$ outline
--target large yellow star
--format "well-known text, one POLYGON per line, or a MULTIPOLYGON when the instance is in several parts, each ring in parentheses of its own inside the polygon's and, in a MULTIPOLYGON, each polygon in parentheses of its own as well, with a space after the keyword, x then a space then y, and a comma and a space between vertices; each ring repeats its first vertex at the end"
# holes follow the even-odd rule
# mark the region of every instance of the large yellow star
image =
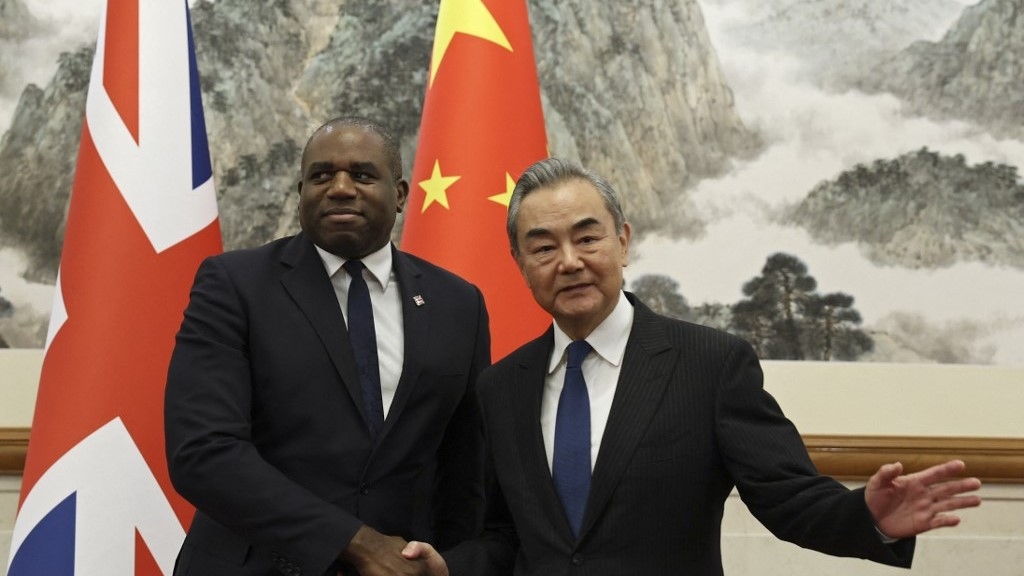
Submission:
POLYGON ((500 26, 482 0, 441 0, 437 21, 432 55, 429 85, 432 86, 435 76, 455 34, 460 32, 492 42, 510 51, 512 48, 500 26))
POLYGON ((430 179, 419 182, 419 186, 427 193, 422 208, 421 213, 425 212, 432 203, 436 202, 448 210, 449 206, 446 192, 449 187, 462 177, 458 176, 442 176, 438 161, 436 159, 430 179))
POLYGON ((502 194, 491 196, 487 199, 503 205, 507 208, 510 202, 515 185, 515 182, 509 173, 506 172, 506 191, 502 194))

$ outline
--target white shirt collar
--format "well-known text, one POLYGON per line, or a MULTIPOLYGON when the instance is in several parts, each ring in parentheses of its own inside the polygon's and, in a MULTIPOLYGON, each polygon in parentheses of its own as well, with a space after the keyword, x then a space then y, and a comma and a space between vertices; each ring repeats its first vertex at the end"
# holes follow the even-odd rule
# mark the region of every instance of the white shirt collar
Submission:
MULTIPOLYGON (((366 268, 386 292, 391 277, 392 263, 392 255, 391 244, 387 243, 380 249, 360 259, 366 268)), ((315 247, 321 258, 329 277, 333 277, 347 260, 325 250, 314 244, 315 247)))
MULTIPOLYGON (((620 291, 618 301, 612 312, 585 339, 598 354, 606 361, 615 366, 619 366, 623 358, 629 333, 632 325, 634 310, 624 293, 620 291)), ((553 325, 554 331, 554 345, 553 352, 549 361, 548 371, 550 375, 564 361, 566 349, 573 340, 563 332, 555 321, 553 325)))

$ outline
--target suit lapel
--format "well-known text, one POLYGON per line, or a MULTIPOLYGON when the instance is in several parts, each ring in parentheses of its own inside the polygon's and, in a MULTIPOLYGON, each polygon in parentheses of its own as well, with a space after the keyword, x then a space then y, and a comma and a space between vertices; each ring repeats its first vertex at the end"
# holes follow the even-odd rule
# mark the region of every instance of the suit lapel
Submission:
POLYGON ((354 358, 344 320, 333 285, 327 275, 322 261, 313 244, 306 236, 299 234, 292 239, 284 251, 281 261, 289 270, 282 275, 281 282, 285 290, 304 314, 318 335, 360 414, 366 420, 362 409, 361 394, 354 358))
POLYGON ((423 342, 429 337, 429 305, 432 298, 423 283, 422 272, 415 262, 392 246, 393 268, 398 281, 402 306, 404 341, 403 365, 399 382, 379 438, 384 438, 401 414, 418 382, 422 364, 420 357, 423 342))
POLYGON ((610 414, 604 433, 593 475, 589 497, 581 528, 581 536, 585 535, 604 509, 625 471, 646 429, 645 423, 650 422, 658 408, 679 352, 670 346, 661 320, 644 305, 631 299, 635 309, 633 325, 627 344, 610 414))

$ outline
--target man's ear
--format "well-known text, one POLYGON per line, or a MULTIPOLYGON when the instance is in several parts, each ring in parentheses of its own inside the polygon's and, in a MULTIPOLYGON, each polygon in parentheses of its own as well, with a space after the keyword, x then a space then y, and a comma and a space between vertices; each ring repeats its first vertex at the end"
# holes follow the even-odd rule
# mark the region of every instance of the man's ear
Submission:
POLYGON ((631 228, 629 222, 624 222, 622 232, 618 235, 621 246, 623 267, 627 266, 629 262, 629 242, 631 235, 631 228))
POLYGON ((405 205, 408 199, 409 191, 409 185, 407 181, 403 179, 401 179, 396 182, 397 202, 396 201, 397 208, 397 212, 400 213, 404 211, 405 205))

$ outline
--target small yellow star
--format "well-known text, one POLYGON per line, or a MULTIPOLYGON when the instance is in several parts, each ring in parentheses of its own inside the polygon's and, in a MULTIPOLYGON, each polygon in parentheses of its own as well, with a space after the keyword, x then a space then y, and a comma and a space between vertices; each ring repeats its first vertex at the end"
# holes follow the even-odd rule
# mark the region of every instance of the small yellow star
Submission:
POLYGON ((506 191, 502 194, 491 196, 487 199, 503 205, 507 208, 510 202, 515 185, 515 182, 509 173, 506 172, 506 191))
POLYGON ((449 206, 446 192, 449 187, 461 178, 460 176, 442 176, 438 161, 436 159, 430 179, 419 182, 419 185, 426 193, 421 213, 425 211, 432 203, 436 202, 448 210, 449 206))
POLYGON ((510 51, 512 48, 500 26, 488 9, 481 0, 441 0, 437 21, 431 63, 429 85, 432 86, 435 76, 455 34, 460 32, 492 42, 510 51))

